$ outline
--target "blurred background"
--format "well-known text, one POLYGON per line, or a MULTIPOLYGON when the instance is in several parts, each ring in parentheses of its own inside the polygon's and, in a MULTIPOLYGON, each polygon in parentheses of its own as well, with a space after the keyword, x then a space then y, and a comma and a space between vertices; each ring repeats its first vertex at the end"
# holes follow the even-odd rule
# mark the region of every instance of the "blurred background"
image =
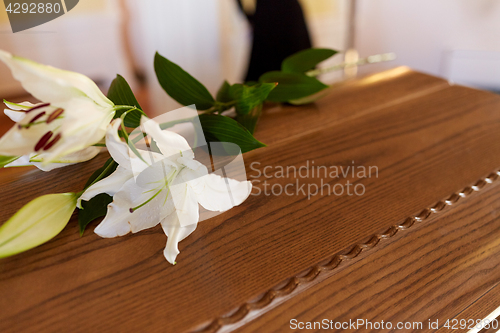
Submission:
MULTIPOLYGON (((149 115, 156 115, 179 107, 159 87, 153 69, 153 58, 156 51, 183 67, 215 93, 225 78, 231 83, 240 82, 245 79, 251 58, 253 31, 261 31, 259 41, 271 37, 282 39, 280 34, 289 33, 293 44, 295 36, 302 41, 300 18, 302 10, 311 45, 344 51, 349 49, 354 50, 354 57, 390 52, 395 52, 398 58, 394 61, 360 67, 356 75, 364 75, 401 65, 405 65, 419 71, 446 78, 457 83, 500 92, 500 0, 488 0, 273 0, 275 4, 264 8, 263 3, 269 0, 81 0, 74 10, 51 22, 16 34, 11 32, 3 1, 0 7, 0 48, 45 64, 86 74, 105 90, 118 72, 128 80, 149 115), (258 19, 267 16, 268 22, 274 22, 263 35, 258 19), (295 8, 297 1, 300 9, 295 8)), ((0 98, 20 98, 25 93, 5 65, 0 65, 0 98)), ((340 71, 321 77, 326 83, 343 79, 344 72, 340 71)), ((325 66, 343 62, 344 54, 332 58, 325 66)))

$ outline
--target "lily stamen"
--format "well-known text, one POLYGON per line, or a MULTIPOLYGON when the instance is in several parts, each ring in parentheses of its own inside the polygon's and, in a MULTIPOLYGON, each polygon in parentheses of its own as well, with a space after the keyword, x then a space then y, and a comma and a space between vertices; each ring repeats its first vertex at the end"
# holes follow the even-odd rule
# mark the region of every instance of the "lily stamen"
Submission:
POLYGON ((28 113, 35 110, 45 107, 52 105, 49 103, 44 103, 42 104, 41 104, 31 108, 31 109, 26 110, 26 113, 28 113))
POLYGON ((48 124, 55 120, 62 114, 63 114, 64 110, 65 109, 59 108, 58 108, 50 114, 46 121, 47 125, 48 124))
POLYGON ((50 131, 48 132, 42 136, 43 137, 39 140, 34 149, 36 151, 38 151, 44 147, 50 139, 52 137, 53 133, 54 132, 50 131))
POLYGON ((31 119, 32 120, 28 123, 27 127, 28 127, 32 124, 37 120, 45 115, 47 113, 44 111, 40 113, 31 119))
MULTIPOLYGON (((166 198, 167 199, 170 192, 169 184, 169 182, 170 184, 180 171, 172 170, 172 171, 168 176, 161 180, 160 181, 160 182, 164 182, 164 184, 153 196, 143 203, 136 207, 132 208, 129 209, 130 213, 132 213, 136 210, 142 207, 154 199, 159 193, 168 188, 168 190, 166 198)), ((144 193, 147 193, 155 190, 156 189, 152 189, 144 193)))
POLYGON ((62 136, 61 133, 58 133, 55 138, 46 145, 43 149, 45 151, 49 149, 53 146, 60 140, 62 136))
POLYGON ((64 113, 64 109, 60 108, 54 110, 47 118, 46 120, 37 122, 37 120, 38 120, 45 115, 46 115, 46 112, 44 111, 36 115, 28 124, 22 125, 18 125, 19 130, 20 129, 25 128, 29 128, 32 126, 39 124, 46 123, 44 124, 49 124, 55 120, 58 119, 63 118, 60 116, 64 113))
POLYGON ((133 208, 131 208, 129 209, 130 213, 132 213, 136 210, 142 207, 154 199, 157 195, 163 191, 163 189, 162 187, 159 191, 146 201, 138 206, 133 208))

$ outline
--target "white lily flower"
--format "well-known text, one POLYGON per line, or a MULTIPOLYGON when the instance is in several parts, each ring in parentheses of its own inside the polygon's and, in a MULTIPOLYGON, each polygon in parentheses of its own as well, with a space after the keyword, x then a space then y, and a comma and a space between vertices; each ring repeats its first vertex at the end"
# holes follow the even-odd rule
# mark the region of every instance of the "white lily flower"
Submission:
POLYGON ((155 141, 162 154, 138 149, 139 158, 126 143, 121 141, 117 133, 121 120, 116 118, 111 124, 106 135, 106 145, 112 157, 119 165, 113 174, 89 187, 79 199, 86 201, 103 192, 113 196, 113 202, 109 204, 107 214, 102 222, 94 230, 99 236, 107 238, 119 236, 153 227, 160 223, 168 238, 164 256, 170 263, 175 264, 175 259, 179 253, 178 244, 195 230, 200 217, 199 206, 211 211, 222 212, 240 204, 248 198, 252 188, 251 182, 231 179, 208 173, 206 166, 194 159, 194 154, 186 140, 179 134, 166 130, 161 130, 156 122, 143 117, 141 121, 141 129, 155 141))
POLYGON ((106 128, 115 114, 115 106, 99 89, 92 80, 81 74, 62 70, 36 63, 26 59, 14 56, 0 49, 0 58, 10 69, 14 77, 23 85, 24 89, 43 102, 35 105, 27 102, 18 104, 5 102, 9 108, 3 112, 17 123, 0 139, 0 155, 9 156, 22 156, 22 158, 6 166, 35 165, 44 170, 48 170, 70 164, 89 160, 99 153, 100 149, 93 146, 103 138, 106 132, 106 128))

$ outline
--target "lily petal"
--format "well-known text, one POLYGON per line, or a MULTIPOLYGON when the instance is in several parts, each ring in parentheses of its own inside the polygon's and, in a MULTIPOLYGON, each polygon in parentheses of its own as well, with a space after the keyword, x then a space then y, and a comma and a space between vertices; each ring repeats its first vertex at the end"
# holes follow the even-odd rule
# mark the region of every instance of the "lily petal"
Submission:
POLYGON ((146 190, 137 185, 134 178, 128 180, 118 192, 114 195, 112 203, 108 205, 108 211, 106 216, 102 222, 96 227, 95 233, 104 238, 110 238, 124 235, 130 232, 135 233, 155 226, 175 209, 172 200, 165 197, 169 194, 166 190, 161 191, 157 196, 150 200, 155 194, 155 192, 146 190), (146 207, 141 207, 131 212, 130 208, 135 208, 148 201, 150 199, 146 207))
POLYGON ((22 111, 16 111, 8 109, 4 109, 4 114, 8 116, 11 120, 17 123, 18 122, 22 121, 26 115, 26 113, 22 111))
POLYGON ((162 130, 156 121, 143 116, 141 119, 141 128, 156 141, 158 147, 163 155, 167 158, 181 154, 183 157, 194 158, 194 154, 186 139, 180 135, 174 132, 166 130, 162 130))
POLYGON ((111 156, 118 164, 124 168, 130 169, 130 160, 129 149, 128 145, 122 142, 118 134, 118 130, 121 124, 121 119, 114 119, 108 127, 106 134, 106 146, 111 156))
POLYGON ((36 106, 36 104, 33 104, 29 102, 15 103, 4 101, 4 103, 10 108, 8 109, 4 109, 4 113, 14 122, 19 122, 23 120, 26 115, 25 111, 31 108, 36 106))
POLYGON ((65 109, 65 114, 61 129, 62 139, 48 151, 47 162, 75 152, 99 142, 105 136, 106 129, 113 117, 113 112, 98 107, 91 101, 87 99, 73 99, 68 105, 64 105, 65 109))
POLYGON ((25 155, 20 157, 14 161, 4 166, 5 168, 12 167, 18 167, 27 166, 31 166, 32 164, 30 161, 30 157, 29 155, 25 155))
POLYGON ((102 150, 98 147, 88 147, 78 152, 68 155, 64 156, 59 159, 52 162, 46 165, 40 162, 34 162, 37 161, 42 161, 46 158, 46 154, 35 154, 25 155, 21 157, 15 161, 11 163, 6 165, 5 167, 15 167, 28 166, 32 165, 38 168, 43 171, 50 171, 54 169, 59 168, 78 163, 87 161, 95 157, 102 150))
POLYGON ((4 62, 11 70, 14 78, 21 82, 25 90, 26 90, 39 100, 55 104, 66 101, 74 97, 85 96, 96 102, 99 106, 107 107, 113 106, 113 104, 99 89, 94 82, 84 75, 39 64, 30 60, 11 55, 10 53, 0 50, 0 60, 4 62))
POLYGON ((161 224, 164 231, 168 238, 166 246, 164 250, 164 255, 167 261, 174 265, 176 264, 175 260, 178 254, 180 253, 178 249, 178 243, 195 231, 197 224, 191 224, 184 227, 181 226, 176 212, 172 212, 168 217, 161 221, 161 224))
POLYGON ((99 194, 104 193, 113 196, 120 190, 125 183, 133 177, 133 174, 128 169, 118 166, 116 170, 112 174, 105 178, 97 182, 88 188, 82 195, 78 200, 78 206, 81 210, 81 201, 88 201, 99 194))
POLYGON ((207 210, 223 212, 239 205, 247 199, 252 190, 252 183, 248 181, 241 182, 230 178, 224 178, 218 175, 212 173, 201 178, 203 186, 201 191, 198 184, 196 196, 199 203, 207 210))
POLYGON ((165 158, 162 155, 154 152, 139 150, 142 159, 137 156, 130 148, 127 143, 123 142, 118 135, 118 130, 121 124, 121 119, 114 119, 108 127, 106 134, 106 146, 112 158, 122 167, 132 171, 134 176, 138 176, 142 171, 149 167, 149 165, 143 162, 146 161, 152 164, 165 158))
MULTIPOLYGON (((199 208, 197 198, 191 186, 190 186, 185 182, 180 182, 182 183, 171 185, 169 186, 171 193, 176 212, 179 222, 180 226, 185 227, 189 225, 197 224, 199 220, 199 208)), ((181 180, 181 177, 179 177, 175 180, 181 180)))
MULTIPOLYGON (((87 161, 91 159, 101 152, 102 148, 92 146, 78 151, 74 153, 63 156, 55 160, 53 160, 52 164, 64 164, 68 165, 87 161)), ((41 162, 45 161, 48 157, 48 153, 44 153, 40 154, 31 154, 31 162, 41 162)))
POLYGON ((4 100, 4 103, 10 108, 8 109, 19 111, 19 110, 23 110, 25 111, 29 109, 38 105, 42 104, 43 103, 34 104, 30 102, 27 101, 19 103, 15 103, 4 100))
POLYGON ((18 125, 13 126, 5 135, 0 138, 0 155, 14 156, 25 155, 35 152, 35 147, 40 138, 50 131, 54 131, 57 127, 61 125, 60 119, 54 121, 49 124, 43 123, 32 126, 28 128, 23 128, 22 126, 27 125, 33 119, 42 113, 47 111, 49 107, 47 107, 32 112, 21 120, 18 125))

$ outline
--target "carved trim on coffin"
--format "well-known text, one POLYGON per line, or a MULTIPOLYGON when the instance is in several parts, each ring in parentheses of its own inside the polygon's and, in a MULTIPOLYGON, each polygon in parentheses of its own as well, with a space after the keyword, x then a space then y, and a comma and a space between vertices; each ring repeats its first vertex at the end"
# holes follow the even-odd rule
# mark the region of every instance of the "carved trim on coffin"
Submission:
POLYGON ((365 243, 359 244, 345 249, 345 254, 336 254, 321 262, 326 262, 326 264, 317 264, 304 271, 305 275, 301 274, 285 280, 279 284, 279 288, 273 288, 264 293, 259 299, 247 302, 225 315, 212 320, 210 324, 192 332, 215 333, 224 326, 235 324, 242 320, 252 311, 261 310, 270 305, 274 299, 284 297, 289 295, 300 285, 309 283, 316 279, 322 271, 333 271, 343 262, 356 258, 362 253, 374 248, 378 245, 381 240, 391 238, 399 232, 410 228, 417 222, 425 222, 432 214, 436 214, 444 210, 447 206, 451 206, 461 199, 469 196, 474 192, 478 192, 488 184, 492 183, 500 178, 500 171, 495 171, 485 178, 474 183, 474 185, 466 187, 461 191, 453 194, 446 199, 438 202, 429 208, 425 208, 418 214, 407 218, 403 223, 391 226, 383 233, 374 235, 365 243))

